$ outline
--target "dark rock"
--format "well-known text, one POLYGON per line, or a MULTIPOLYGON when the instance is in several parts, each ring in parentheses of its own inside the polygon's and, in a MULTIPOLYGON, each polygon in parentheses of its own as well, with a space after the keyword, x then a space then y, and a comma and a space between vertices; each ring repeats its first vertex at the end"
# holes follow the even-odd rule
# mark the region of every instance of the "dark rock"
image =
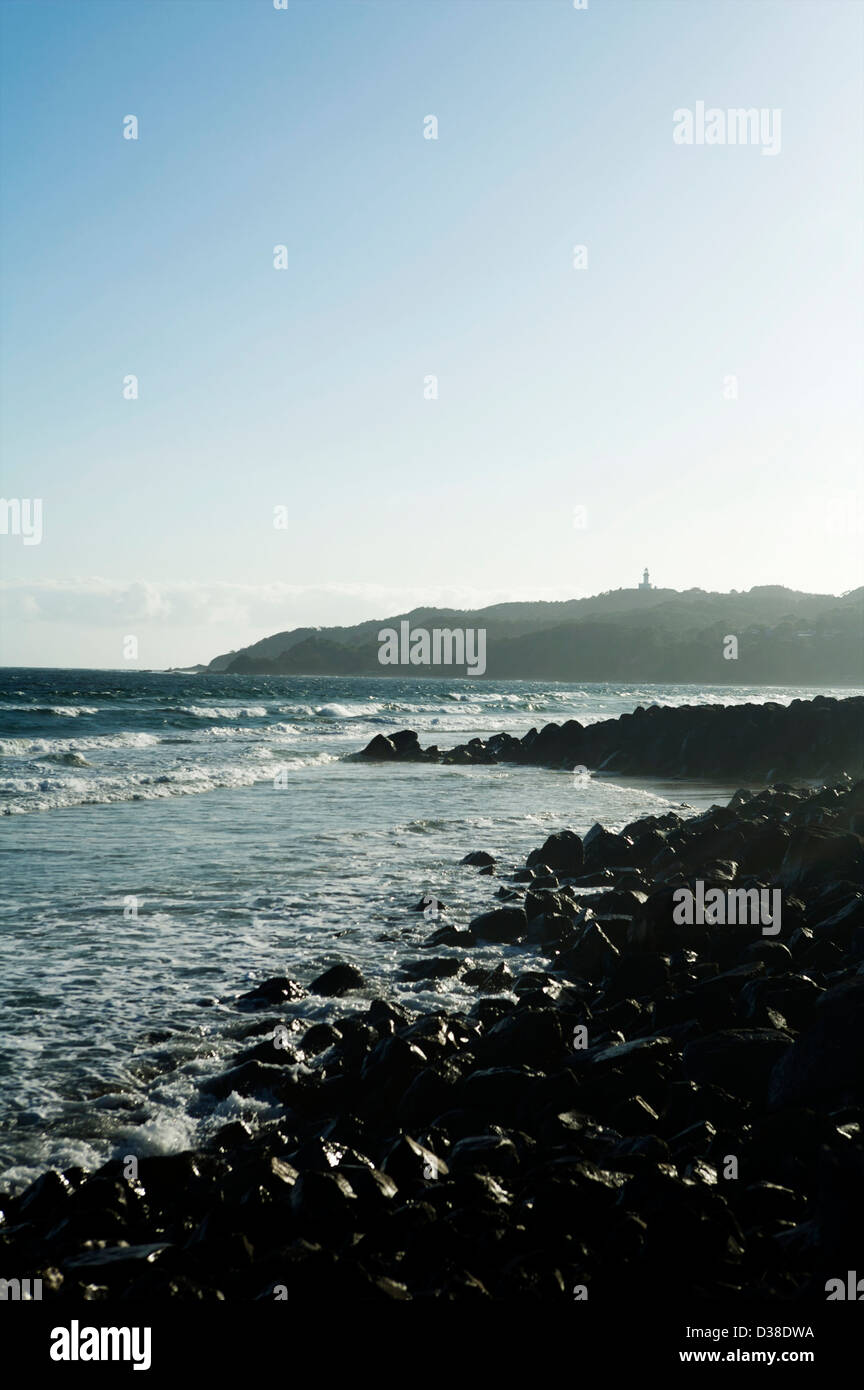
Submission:
POLYGON ((477 967, 466 970, 462 976, 463 983, 477 987, 481 992, 490 993, 498 993, 510 989, 514 982, 514 977, 504 961, 492 969, 485 967, 477 967))
POLYGON ((73 1192, 73 1186, 66 1177, 54 1170, 48 1170, 33 1182, 14 1202, 14 1208, 17 1217, 31 1220, 48 1216, 53 1217, 64 1210, 73 1192))
POLYGON ((395 743, 389 738, 381 734, 377 734, 358 756, 366 759, 385 760, 393 760, 398 756, 395 743))
POLYGON ((437 896, 430 894, 424 894, 422 898, 408 910, 426 913, 432 916, 448 910, 446 906, 437 896))
POLYGON ((577 942, 555 958, 555 968, 568 976, 596 981, 613 972, 620 960, 619 952, 606 935, 598 923, 590 922, 583 931, 577 942))
POLYGON ((864 883, 864 848, 860 839, 853 834, 818 825, 810 825, 794 830, 778 875, 778 883, 788 891, 800 891, 813 884, 828 879, 847 879, 858 884, 864 883))
POLYGON ((202 1083, 201 1090, 221 1100, 226 1098, 233 1093, 242 1096, 257 1096, 276 1095, 281 1089, 284 1082, 284 1074, 280 1067, 267 1065, 259 1061, 248 1061, 202 1083))
POLYGON ((525 934, 527 923, 524 908, 512 906, 495 909, 485 913, 472 920, 469 926, 469 931, 474 941, 488 941, 508 943, 516 941, 525 934))
POLYGON ((777 1061, 771 1080, 769 1100, 774 1107, 818 1103, 822 1105, 864 1100, 864 976, 841 982, 822 996, 814 1010, 812 1024, 777 1061))
POLYGON ((515 1144, 508 1138, 498 1135, 480 1135, 462 1139, 454 1147, 450 1156, 450 1172, 457 1176, 467 1171, 481 1170, 498 1177, 511 1178, 519 1167, 519 1157, 515 1144))
POLYGON ((235 1002, 236 1008, 259 1009, 285 1002, 290 1002, 305 998, 308 992, 295 981, 285 977, 273 977, 256 985, 253 989, 238 997, 235 1002))
POLYGON ((384 1173, 394 1181, 399 1189, 410 1188, 448 1176, 448 1164, 431 1150, 420 1144, 409 1135, 403 1134, 397 1138, 388 1151, 381 1166, 384 1173))
POLYGON ((352 991, 364 988, 366 982, 360 971, 355 967, 346 963, 339 963, 324 972, 314 980, 310 986, 311 992, 321 995, 333 997, 340 996, 352 991))
POLYGON ((496 1022, 475 1050, 481 1062, 499 1066, 517 1066, 522 1064, 551 1067, 563 1060, 565 1054, 561 1024, 558 1014, 551 1007, 521 1011, 509 1015, 496 1022))
POLYGON ((169 1246, 166 1242, 137 1245, 120 1245, 98 1249, 87 1250, 61 1261, 63 1270, 85 1273, 92 1279, 105 1279, 117 1274, 126 1272, 130 1266, 153 1263, 169 1246))
POLYGON ((291 1196, 291 1208, 300 1230, 318 1233, 329 1233, 348 1229, 354 1218, 352 1208, 356 1203, 355 1193, 349 1181, 343 1174, 335 1170, 328 1172, 307 1171, 301 1174, 293 1186, 291 1196))
POLYGON ((430 957, 430 958, 405 962, 399 967, 400 973, 416 980, 439 978, 450 978, 458 975, 462 967, 462 961, 449 957, 430 957))
POLYGON ((323 1052, 340 1041, 342 1036, 338 1029, 326 1023, 320 1023, 314 1025, 305 1032, 300 1043, 300 1049, 306 1056, 314 1056, 323 1052))
POLYGON ((585 869, 591 870, 630 865, 633 844, 628 836, 611 833, 599 824, 594 824, 586 835, 583 843, 585 869))
POLYGON ((538 850, 532 851, 527 860, 527 868, 543 866, 567 876, 576 876, 581 872, 583 861, 583 847, 581 839, 573 831, 563 830, 548 837, 543 846, 538 850))
POLYGON ((717 1085, 744 1099, 764 1102, 772 1070, 793 1043, 793 1038, 787 1033, 761 1029, 727 1029, 691 1042, 683 1050, 683 1064, 686 1075, 697 1082, 717 1085))
POLYGON ((439 928, 423 941, 423 947, 431 947, 440 945, 469 947, 474 944, 474 938, 469 930, 461 930, 449 924, 439 928))
POLYGON ((527 1099, 538 1074, 525 1067, 496 1067, 473 1072, 461 1083, 460 1090, 463 1104, 467 1107, 493 1114, 500 1123, 515 1119, 521 1106, 527 1099))

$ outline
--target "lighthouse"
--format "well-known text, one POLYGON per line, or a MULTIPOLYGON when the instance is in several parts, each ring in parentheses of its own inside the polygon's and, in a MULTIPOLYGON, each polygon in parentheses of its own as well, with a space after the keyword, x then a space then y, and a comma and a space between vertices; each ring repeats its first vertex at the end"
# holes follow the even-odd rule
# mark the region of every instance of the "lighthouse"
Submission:
POLYGON ((641 583, 637 586, 641 590, 651 590, 653 586, 650 581, 648 568, 646 567, 643 573, 643 577, 641 583))

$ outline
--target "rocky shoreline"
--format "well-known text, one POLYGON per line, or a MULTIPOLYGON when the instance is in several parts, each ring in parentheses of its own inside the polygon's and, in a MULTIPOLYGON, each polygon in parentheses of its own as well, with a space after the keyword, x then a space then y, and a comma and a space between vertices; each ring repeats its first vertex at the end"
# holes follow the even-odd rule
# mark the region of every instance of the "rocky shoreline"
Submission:
POLYGON ((403 965, 419 979, 458 974, 478 991, 475 1005, 463 1013, 410 1014, 382 998, 330 1025, 298 1019, 291 1009, 308 990, 333 997, 364 990, 362 976, 348 961, 305 986, 284 976, 266 980, 235 1002, 250 1018, 245 1045, 228 1071, 204 1085, 210 1096, 267 1096, 281 1113, 255 1133, 233 1121, 199 1152, 109 1162, 95 1172, 47 1172, 16 1198, 0 1197, 0 1269, 4 1278, 42 1279, 42 1298, 234 1300, 341 1298, 374 1300, 621 1299, 621 1295, 824 1301, 826 1280, 845 1277, 862 1259, 864 1146, 864 782, 846 778, 815 790, 777 786, 685 820, 673 813, 641 819, 615 835, 596 825, 583 839, 565 829, 509 870, 481 850, 466 856, 465 871, 490 875, 490 910, 459 928, 435 900, 411 905, 437 918, 418 958, 403 965), (779 888, 783 920, 777 925, 676 922, 675 893, 779 888), (536 944, 550 968, 511 972, 506 944, 536 944), (476 942, 502 942, 502 959, 495 969, 471 967, 476 942))
POLYGON ((799 779, 826 779, 843 772, 856 776, 864 775, 864 697, 835 698, 820 695, 809 701, 794 699, 787 707, 773 702, 732 706, 641 706, 631 713, 583 727, 575 720, 531 730, 520 739, 504 732, 483 740, 478 737, 447 751, 421 746, 416 731, 404 730, 389 736, 377 735, 354 760, 423 761, 450 764, 486 764, 508 762, 617 774, 689 778, 751 779, 762 784, 799 779))

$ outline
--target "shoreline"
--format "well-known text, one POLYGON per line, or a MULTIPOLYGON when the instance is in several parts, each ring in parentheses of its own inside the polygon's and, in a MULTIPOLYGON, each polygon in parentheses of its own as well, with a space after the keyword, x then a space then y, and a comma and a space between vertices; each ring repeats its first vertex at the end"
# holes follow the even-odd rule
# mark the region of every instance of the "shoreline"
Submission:
POLYGON ((246 1042, 226 1072, 201 1086, 208 1094, 272 1097, 283 1113, 254 1132, 234 1120, 200 1151, 106 1163, 95 1172, 45 1173, 14 1199, 0 1198, 3 1278, 41 1278, 44 1297, 226 1299, 330 1296, 366 1299, 560 1297, 620 1297, 622 1286, 662 1280, 679 1293, 824 1301, 824 1281, 853 1269, 860 1250, 864 1049, 862 917, 864 784, 847 778, 828 788, 736 793, 730 804, 684 820, 674 812, 641 818, 616 835, 595 826, 583 839, 566 831, 551 835, 514 874, 503 876, 481 851, 464 868, 492 878, 490 909, 460 930, 442 909, 410 967, 418 979, 463 973, 478 995, 468 1011, 414 1013, 381 999, 344 1019, 303 1028, 291 1005, 308 992, 339 998, 360 983, 349 961, 304 986, 282 977, 263 982, 234 1001, 253 1016, 246 1042), (760 926, 678 926, 672 921, 671 894, 696 880, 718 890, 780 887, 784 905, 781 932, 765 937, 760 926), (552 958, 549 970, 469 969, 460 964, 477 941, 534 945, 552 958))

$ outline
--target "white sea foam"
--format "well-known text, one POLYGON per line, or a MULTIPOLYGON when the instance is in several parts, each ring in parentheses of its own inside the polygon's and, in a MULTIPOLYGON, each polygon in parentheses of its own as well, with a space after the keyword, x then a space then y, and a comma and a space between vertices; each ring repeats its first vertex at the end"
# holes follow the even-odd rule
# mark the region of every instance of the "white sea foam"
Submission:
POLYGON ((11 815, 89 804, 106 804, 137 800, 155 800, 204 793, 218 789, 246 787, 274 777, 282 769, 289 771, 336 761, 333 755, 323 753, 286 757, 262 749, 254 751, 254 756, 244 763, 221 766, 189 766, 151 774, 129 773, 114 776, 99 773, 86 777, 51 772, 45 776, 17 776, 0 778, 0 813, 11 815))
POLYGON ((265 718, 269 712, 265 706, 240 706, 234 705, 223 707, 190 705, 178 707, 176 712, 204 719, 217 719, 230 718, 235 719, 239 717, 252 718, 265 718))
POLYGON ((98 749, 142 749, 155 746, 162 741, 159 736, 142 731, 125 730, 111 735, 84 736, 73 739, 41 739, 15 738, 0 740, 0 756, 15 758, 36 758, 50 754, 59 755, 69 752, 84 753, 98 749))
POLYGON ((359 706, 353 706, 332 702, 316 708, 315 713, 321 717, 341 719, 359 719, 366 718, 381 712, 382 706, 376 703, 370 703, 359 706))
POLYGON ((70 705, 66 706, 36 706, 23 703, 3 702, 0 706, 0 711, 37 715, 74 718, 83 715, 94 715, 100 712, 97 707, 83 705, 79 706, 70 705))

